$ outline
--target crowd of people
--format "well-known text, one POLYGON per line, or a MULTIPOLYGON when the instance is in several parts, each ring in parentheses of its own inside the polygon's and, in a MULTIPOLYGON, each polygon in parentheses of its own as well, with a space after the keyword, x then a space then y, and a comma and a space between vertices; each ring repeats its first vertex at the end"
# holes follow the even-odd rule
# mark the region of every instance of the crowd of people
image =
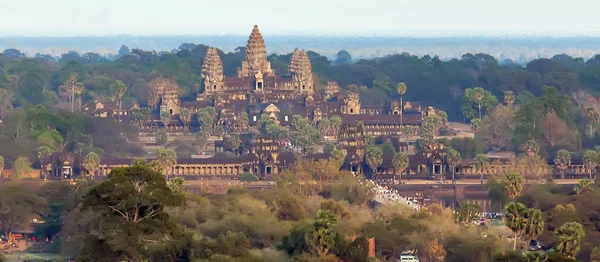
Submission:
POLYGON ((397 189, 388 188, 387 186, 383 186, 377 183, 376 181, 368 179, 364 180, 355 172, 352 174, 359 179, 363 183, 368 183, 376 189, 375 196, 375 200, 380 203, 385 204, 391 205, 396 203, 405 204, 415 210, 419 210, 423 207, 418 203, 417 199, 412 198, 408 198, 400 194, 397 189))

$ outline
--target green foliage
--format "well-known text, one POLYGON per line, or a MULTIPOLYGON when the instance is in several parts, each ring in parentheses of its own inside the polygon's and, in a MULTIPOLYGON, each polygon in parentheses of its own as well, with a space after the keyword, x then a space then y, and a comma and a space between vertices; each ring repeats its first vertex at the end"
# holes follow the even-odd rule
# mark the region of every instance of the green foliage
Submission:
POLYGON ((365 152, 365 161, 371 170, 376 170, 377 167, 382 163, 383 159, 383 153, 380 147, 373 145, 371 145, 366 147, 365 152))
POLYGON ((13 240, 12 235, 13 231, 22 226, 26 226, 30 223, 31 219, 36 218, 39 213, 43 213, 46 209, 46 203, 43 198, 31 193, 29 189, 22 186, 6 185, 0 186, 0 228, 9 241, 13 240))
POLYGON ((290 134, 290 142, 296 147, 300 148, 305 154, 310 152, 314 152, 314 146, 321 143, 323 138, 319 130, 314 127, 308 118, 302 116, 296 115, 292 115, 292 123, 293 129, 290 134))
POLYGON ((183 197, 172 192, 161 174, 143 166, 136 166, 128 168, 117 168, 110 173, 107 180, 91 188, 85 196, 81 208, 82 212, 89 209, 98 215, 98 225, 93 232, 87 232, 86 245, 80 251, 79 255, 84 261, 95 256, 116 260, 125 259, 129 260, 133 259, 138 260, 148 257, 147 248, 149 243, 156 243, 165 241, 164 237, 173 237, 178 235, 178 227, 168 219, 169 217, 164 209, 170 206, 180 206, 183 202, 183 197))
POLYGON ((245 182, 254 182, 259 181, 259 178, 257 176, 250 173, 244 173, 240 176, 239 180, 245 182))
POLYGON ((25 157, 18 157, 13 164, 12 168, 12 172, 10 176, 11 180, 17 180, 21 179, 25 175, 27 175, 33 171, 33 169, 30 161, 25 157))
POLYGON ((573 258, 579 253, 581 246, 581 238, 585 237, 585 233, 581 224, 576 222, 567 222, 560 227, 555 230, 556 240, 556 247, 557 251, 563 254, 568 258, 573 258))
POLYGON ((168 137, 167 132, 161 129, 161 130, 158 131, 156 135, 156 143, 159 145, 165 145, 168 141, 168 137))
POLYGON ((97 171, 100 165, 101 160, 99 155, 93 152, 91 152, 86 155, 84 160, 83 165, 87 171, 88 171, 90 176, 93 178, 95 171, 97 171))
POLYGON ((491 92, 480 87, 473 88, 468 88, 464 90, 464 96, 463 101, 461 107, 461 113, 467 118, 471 119, 479 117, 479 107, 481 107, 481 112, 482 116, 487 113, 491 112, 498 103, 498 99, 491 92))
POLYGON ((399 152, 401 153, 395 153, 392 162, 392 164, 396 172, 401 173, 409 166, 409 159, 408 155, 404 152, 399 152))

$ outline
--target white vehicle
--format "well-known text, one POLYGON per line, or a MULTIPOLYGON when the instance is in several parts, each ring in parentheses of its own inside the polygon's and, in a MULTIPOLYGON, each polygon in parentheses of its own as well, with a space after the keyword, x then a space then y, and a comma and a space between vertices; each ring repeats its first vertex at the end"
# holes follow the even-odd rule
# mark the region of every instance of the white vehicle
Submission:
POLYGON ((419 260, 416 256, 408 255, 401 255, 397 262, 419 262, 419 260))

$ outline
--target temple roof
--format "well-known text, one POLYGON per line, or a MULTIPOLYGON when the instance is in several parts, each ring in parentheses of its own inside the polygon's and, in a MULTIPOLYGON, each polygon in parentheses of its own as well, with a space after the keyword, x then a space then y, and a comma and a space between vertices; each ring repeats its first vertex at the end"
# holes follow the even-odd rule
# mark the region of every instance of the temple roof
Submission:
POLYGON ((201 73, 202 78, 209 78, 213 81, 223 81, 223 66, 217 49, 213 48, 209 48, 203 62, 201 73))

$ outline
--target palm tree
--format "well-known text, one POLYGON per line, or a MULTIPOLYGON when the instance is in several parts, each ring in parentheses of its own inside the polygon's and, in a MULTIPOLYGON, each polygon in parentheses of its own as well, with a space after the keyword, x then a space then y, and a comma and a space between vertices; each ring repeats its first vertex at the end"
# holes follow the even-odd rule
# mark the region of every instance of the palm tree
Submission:
POLYGON ((317 124, 317 126, 322 135, 327 135, 331 132, 328 131, 331 130, 331 122, 328 118, 324 118, 320 120, 319 120, 317 124))
POLYGON ((82 110, 82 95, 84 91, 85 88, 83 83, 81 82, 77 82, 74 90, 75 94, 77 94, 79 107, 79 112, 83 111, 82 110))
POLYGON ((589 137, 593 137, 593 123, 597 118, 597 114, 596 110, 592 107, 588 107, 585 113, 585 117, 588 122, 589 128, 589 137))
POLYGON ((526 224, 523 232, 526 237, 530 240, 536 239, 543 232, 544 228, 544 219, 542 215, 541 210, 533 208, 526 209, 525 216, 526 224))
POLYGON ((490 165, 488 159, 487 155, 483 154, 478 154, 475 159, 475 168, 479 171, 480 175, 480 183, 483 184, 483 174, 486 172, 490 165))
POLYGON ((513 104, 515 100, 515 97, 513 92, 511 91, 505 91, 504 96, 504 102, 505 102, 507 106, 511 107, 513 104))
POLYGON ((166 130, 166 127, 167 129, 169 123, 170 123, 172 118, 172 114, 170 112, 166 111, 161 111, 160 114, 160 119, 164 126, 166 130))
POLYGON ((525 215, 527 208, 522 203, 516 202, 509 202, 505 207, 505 215, 504 219, 505 225, 509 228, 515 233, 514 240, 513 250, 516 250, 516 241, 519 234, 525 229, 527 225, 525 215))
POLYGON ((571 164, 572 158, 571 153, 566 150, 562 149, 556 152, 556 155, 554 159, 554 163, 557 169, 559 170, 561 174, 561 178, 564 179, 564 177, 566 170, 571 164))
POLYGON ((184 123, 184 127, 187 127, 191 121, 192 119, 192 115, 189 109, 185 108, 182 108, 179 115, 180 116, 180 120, 184 123))
POLYGON ((479 118, 480 122, 482 120, 481 111, 481 102, 484 97, 484 93, 482 88, 475 88, 476 91, 475 98, 478 103, 479 118))
POLYGON ((588 179, 581 179, 575 187, 574 190, 577 195, 582 194, 588 191, 592 191, 593 189, 594 182, 592 180, 588 179))
POLYGON ((401 173, 405 171, 409 164, 409 159, 408 155, 404 152, 397 152, 399 153, 395 153, 393 158, 393 162, 392 162, 394 170, 394 174, 398 173, 399 179, 401 182, 402 178, 401 173))
POLYGON ((158 149, 156 153, 157 153, 157 159, 159 163, 160 163, 163 170, 162 171, 166 178, 168 178, 168 172, 172 171, 172 169, 177 163, 177 156, 176 152, 170 149, 158 149))
POLYGON ((520 147, 521 151, 529 156, 534 156, 538 154, 539 150, 539 146, 535 140, 532 139, 527 141, 520 147))
POLYGON ((84 160, 83 165, 88 172, 92 180, 94 179, 94 175, 96 171, 99 167, 101 161, 100 157, 97 153, 93 152, 89 152, 86 156, 84 160))
POLYGON ((397 92, 400 96, 400 114, 401 120, 400 122, 402 126, 403 124, 403 96, 406 92, 407 91, 407 87, 405 83, 404 82, 400 82, 397 86, 397 92))
POLYGON ((580 250, 581 240, 585 235, 582 224, 575 222, 567 222, 559 228, 555 230, 556 241, 557 245, 557 251, 563 254, 568 258, 574 258, 578 254, 580 250))
POLYGON ((512 172, 507 175, 506 191, 508 195, 511 199, 513 199, 521 193, 523 189, 523 176, 520 174, 516 172, 512 172))
POLYGON ((593 179, 592 176, 599 161, 600 156, 599 156, 598 152, 597 152, 593 150, 586 150, 583 156, 583 159, 589 174, 589 179, 593 179))
POLYGON ((479 128, 481 124, 481 120, 479 119, 471 119, 470 122, 470 126, 473 131, 477 131, 479 128))
POLYGON ((3 175, 2 174, 5 166, 5 162, 4 157, 0 156, 0 179, 4 178, 3 177, 3 175))
POLYGON ((459 154, 461 153, 456 150, 451 148, 447 151, 446 158, 446 162, 449 164, 452 171, 452 183, 455 184, 455 171, 456 167, 462 163, 461 155, 459 154))
POLYGON ((376 172, 376 168, 382 163, 383 159, 383 154, 381 148, 377 146, 371 145, 366 147, 365 159, 369 168, 370 168, 373 176, 376 172))

